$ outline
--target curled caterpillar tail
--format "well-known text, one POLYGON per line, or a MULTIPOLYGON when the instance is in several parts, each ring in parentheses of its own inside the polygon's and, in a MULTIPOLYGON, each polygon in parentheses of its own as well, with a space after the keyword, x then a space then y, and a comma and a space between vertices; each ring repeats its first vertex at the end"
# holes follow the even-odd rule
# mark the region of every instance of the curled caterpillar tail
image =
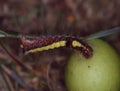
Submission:
POLYGON ((48 50, 57 48, 64 47, 70 48, 78 51, 85 57, 88 58, 92 56, 93 50, 90 46, 81 39, 78 39, 74 37, 70 36, 43 36, 31 38, 27 38, 23 36, 21 39, 22 43, 23 51, 24 49, 25 53, 34 53, 36 52, 48 50))

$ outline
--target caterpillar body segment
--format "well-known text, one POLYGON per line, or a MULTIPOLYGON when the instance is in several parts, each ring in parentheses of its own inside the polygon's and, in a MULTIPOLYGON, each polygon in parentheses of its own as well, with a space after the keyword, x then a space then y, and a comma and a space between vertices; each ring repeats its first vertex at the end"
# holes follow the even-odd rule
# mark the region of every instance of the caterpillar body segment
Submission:
POLYGON ((88 58, 92 56, 93 50, 88 44, 81 39, 75 38, 77 37, 69 36, 60 36, 56 35, 58 36, 43 36, 31 38, 27 38, 24 36, 21 38, 23 50, 26 52, 24 53, 32 53, 42 51, 53 49, 57 48, 64 47, 70 48, 78 51, 85 57, 88 58))

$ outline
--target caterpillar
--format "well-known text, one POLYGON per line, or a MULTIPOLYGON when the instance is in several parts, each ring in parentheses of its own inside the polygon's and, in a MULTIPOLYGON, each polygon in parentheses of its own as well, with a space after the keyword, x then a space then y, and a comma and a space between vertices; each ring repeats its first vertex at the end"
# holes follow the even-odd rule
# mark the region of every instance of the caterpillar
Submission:
POLYGON ((20 38, 22 43, 22 47, 25 52, 28 53, 33 53, 35 52, 48 50, 57 48, 64 47, 70 48, 78 51, 85 57, 88 58, 92 56, 93 54, 93 50, 91 46, 87 44, 84 40, 86 40, 86 41, 89 40, 97 38, 105 37, 113 34, 118 33, 120 32, 120 27, 116 27, 116 28, 109 29, 102 31, 99 32, 88 36, 83 39, 78 38, 71 36, 62 36, 64 35, 57 36, 59 35, 53 36, 42 36, 38 37, 36 36, 32 36, 26 35, 24 36, 20 34, 14 35, 16 34, 10 34, 5 32, 1 30, 0 31, 0 38, 8 37, 15 38, 20 38))
POLYGON ((91 57, 93 53, 93 49, 84 41, 82 40, 84 39, 79 39, 75 37, 71 36, 55 35, 57 36, 43 36, 31 38, 27 38, 24 36, 22 36, 21 40, 23 49, 25 52, 26 53, 32 53, 42 51, 53 49, 57 48, 64 47, 70 48, 78 51, 86 58, 87 58, 91 57))

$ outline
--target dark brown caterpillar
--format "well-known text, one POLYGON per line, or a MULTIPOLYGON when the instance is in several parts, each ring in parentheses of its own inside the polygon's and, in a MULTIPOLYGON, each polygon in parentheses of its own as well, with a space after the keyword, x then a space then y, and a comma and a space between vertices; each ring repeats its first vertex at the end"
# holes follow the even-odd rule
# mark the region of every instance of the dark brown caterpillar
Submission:
POLYGON ((27 38, 23 36, 21 39, 22 42, 22 46, 25 52, 27 53, 31 53, 41 51, 52 49, 63 47, 65 47, 77 50, 78 52, 79 50, 81 54, 87 58, 91 57, 93 53, 93 49, 86 43, 81 39, 76 38, 71 36, 43 36, 31 38, 27 38))

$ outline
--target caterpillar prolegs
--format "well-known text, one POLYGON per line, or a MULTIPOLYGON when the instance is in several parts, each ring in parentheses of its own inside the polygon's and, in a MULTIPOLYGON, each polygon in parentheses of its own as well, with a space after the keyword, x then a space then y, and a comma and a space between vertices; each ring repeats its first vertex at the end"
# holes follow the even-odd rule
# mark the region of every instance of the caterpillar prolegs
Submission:
POLYGON ((81 39, 79 39, 75 37, 71 36, 64 36, 60 35, 62 36, 43 36, 31 38, 27 38, 24 36, 21 38, 23 50, 27 53, 33 53, 35 52, 48 50, 57 48, 64 47, 70 48, 78 51, 85 57, 87 58, 91 57, 93 53, 93 49, 85 42, 81 39))

